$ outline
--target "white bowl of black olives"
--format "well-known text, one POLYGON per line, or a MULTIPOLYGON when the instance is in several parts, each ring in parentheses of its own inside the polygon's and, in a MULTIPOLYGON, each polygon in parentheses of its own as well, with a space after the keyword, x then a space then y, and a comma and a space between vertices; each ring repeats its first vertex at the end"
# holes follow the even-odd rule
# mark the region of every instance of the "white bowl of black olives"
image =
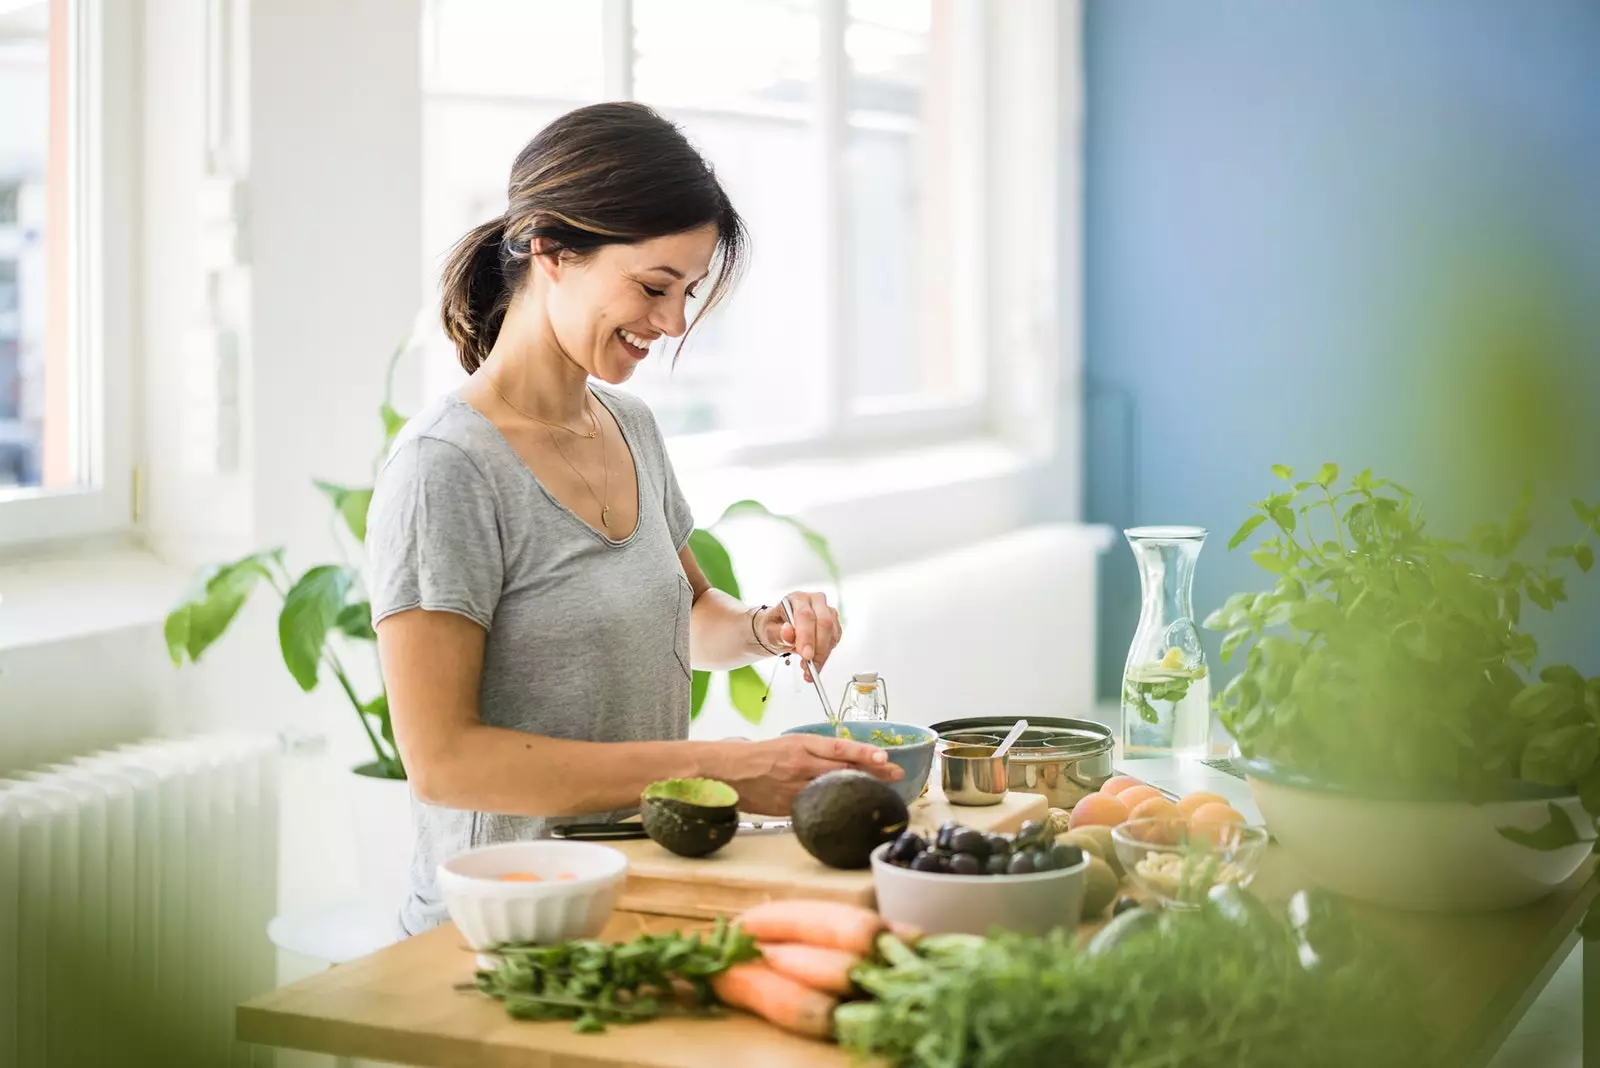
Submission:
POLYGON ((1060 927, 1074 928, 1080 920, 1088 858, 1075 846, 1054 843, 1047 823, 1030 821, 1013 834, 999 834, 948 822, 930 837, 908 831, 874 850, 871 859, 878 911, 889 922, 910 925, 926 933, 964 933, 988 935, 994 927, 1038 935, 1060 927))

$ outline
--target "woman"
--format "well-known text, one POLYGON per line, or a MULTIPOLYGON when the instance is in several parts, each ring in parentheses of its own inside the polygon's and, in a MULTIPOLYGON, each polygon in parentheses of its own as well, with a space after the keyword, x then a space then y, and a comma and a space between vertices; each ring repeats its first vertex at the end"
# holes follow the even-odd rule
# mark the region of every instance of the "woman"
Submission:
POLYGON ((506 214, 467 233, 450 255, 443 278, 442 320, 471 379, 415 417, 398 436, 376 483, 369 516, 372 610, 396 738, 415 794, 416 847, 401 927, 414 935, 446 918, 432 875, 439 862, 474 845, 544 836, 557 822, 626 816, 647 784, 665 778, 706 776, 734 785, 747 811, 781 816, 808 781, 829 770, 859 766, 889 781, 901 774, 878 747, 828 738, 785 736, 766 741, 689 742, 690 668, 725 669, 789 651, 821 666, 839 639, 838 615, 820 593, 792 593, 793 622, 778 608, 750 608, 711 588, 686 545, 693 523, 652 415, 638 399, 594 384, 626 382, 657 340, 687 334, 686 302, 704 293, 706 309, 727 292, 744 250, 743 224, 707 164, 672 125, 640 104, 604 104, 572 111, 540 132, 513 163, 506 214))

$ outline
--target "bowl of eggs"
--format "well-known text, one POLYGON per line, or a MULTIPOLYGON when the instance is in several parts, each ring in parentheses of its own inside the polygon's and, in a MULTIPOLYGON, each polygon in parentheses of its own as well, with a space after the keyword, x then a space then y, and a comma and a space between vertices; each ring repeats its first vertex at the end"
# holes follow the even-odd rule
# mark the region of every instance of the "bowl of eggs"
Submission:
POLYGON ((442 863, 437 870, 437 883, 452 920, 473 949, 480 951, 480 967, 494 967, 496 962, 487 952, 504 943, 552 944, 599 935, 611 917, 629 868, 625 854, 609 846, 581 841, 542 840, 496 844, 467 850, 442 863))

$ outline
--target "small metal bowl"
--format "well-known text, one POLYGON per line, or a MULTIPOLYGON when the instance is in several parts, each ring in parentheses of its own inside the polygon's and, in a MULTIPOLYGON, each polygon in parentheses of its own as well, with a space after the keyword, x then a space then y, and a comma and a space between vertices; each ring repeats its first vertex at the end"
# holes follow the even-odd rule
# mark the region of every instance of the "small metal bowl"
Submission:
POLYGON ((938 751, 943 752, 953 747, 970 746, 997 748, 1003 739, 999 736, 978 732, 955 732, 955 733, 940 735, 937 747, 938 751))
POLYGON ((1001 804, 1008 789, 1009 773, 1009 755, 995 757, 997 746, 953 746, 939 754, 942 788, 948 802, 953 805, 975 807, 1001 804))

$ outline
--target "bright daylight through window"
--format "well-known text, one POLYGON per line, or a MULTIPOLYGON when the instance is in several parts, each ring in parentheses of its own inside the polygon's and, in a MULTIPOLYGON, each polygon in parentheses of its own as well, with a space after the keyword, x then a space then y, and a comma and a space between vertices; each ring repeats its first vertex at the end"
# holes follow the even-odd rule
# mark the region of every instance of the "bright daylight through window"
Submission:
POLYGON ((129 373, 126 337, 119 333, 115 368, 102 354, 103 312, 99 279, 123 245, 105 240, 99 171, 104 156, 102 0, 0 0, 0 289, 0 545, 101 532, 127 524, 125 425, 126 389, 107 390, 106 370, 120 383, 129 373), (121 462, 123 475, 109 475, 112 460, 121 462))
MULTIPOLYGON (((971 0, 647 0, 574 3, 559 0, 427 0, 425 7, 425 234, 430 294, 449 244, 469 227, 502 210, 509 163, 526 140, 551 118, 584 103, 627 96, 652 104, 679 124, 714 164, 753 233, 753 258, 738 291, 698 326, 676 367, 659 357, 645 364, 629 386, 649 400, 665 431, 737 450, 784 442, 920 436, 977 429, 987 382, 977 324, 982 289, 975 164, 979 136, 981 21, 971 0)), ((431 363, 450 363, 441 335, 431 363)))

